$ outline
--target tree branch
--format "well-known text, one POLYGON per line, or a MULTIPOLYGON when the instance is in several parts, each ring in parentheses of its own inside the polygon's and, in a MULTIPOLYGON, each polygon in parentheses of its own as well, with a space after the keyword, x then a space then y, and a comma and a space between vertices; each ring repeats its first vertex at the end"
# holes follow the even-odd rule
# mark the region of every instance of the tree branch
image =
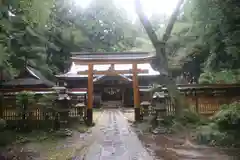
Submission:
POLYGON ((153 60, 154 68, 158 68, 158 71, 160 71, 165 74, 168 75, 168 57, 166 54, 166 43, 169 38, 175 22, 177 19, 180 9, 181 5, 183 4, 184 0, 179 0, 177 4, 176 8, 171 16, 165 32, 162 40, 159 40, 149 20, 145 15, 142 8, 140 1, 141 0, 135 0, 136 11, 139 18, 143 26, 147 33, 149 38, 151 41, 156 51, 156 57, 154 61, 153 60))
POLYGON ((159 41, 157 36, 149 20, 145 15, 143 11, 142 6, 140 0, 135 0, 135 2, 136 12, 142 24, 145 29, 145 30, 147 33, 154 47, 159 44, 159 41))
POLYGON ((174 11, 171 16, 166 29, 162 39, 162 40, 165 44, 168 40, 172 31, 174 25, 176 21, 179 14, 181 5, 183 4, 184 0, 179 0, 174 11))
POLYGON ((177 4, 176 8, 171 16, 162 40, 159 40, 150 22, 144 14, 140 2, 140 0, 135 0, 136 10, 137 14, 149 37, 155 48, 156 52, 156 57, 154 61, 152 62, 152 66, 153 66, 162 74, 158 77, 160 82, 163 78, 164 80, 169 92, 169 95, 174 99, 176 110, 176 115, 180 117, 181 117, 183 108, 186 106, 184 102, 187 102, 182 100, 181 95, 177 88, 177 86, 174 81, 172 77, 169 75, 168 70, 169 70, 168 65, 168 57, 166 53, 166 43, 169 38, 175 22, 177 19, 180 9, 181 5, 183 4, 184 0, 180 0, 177 4))

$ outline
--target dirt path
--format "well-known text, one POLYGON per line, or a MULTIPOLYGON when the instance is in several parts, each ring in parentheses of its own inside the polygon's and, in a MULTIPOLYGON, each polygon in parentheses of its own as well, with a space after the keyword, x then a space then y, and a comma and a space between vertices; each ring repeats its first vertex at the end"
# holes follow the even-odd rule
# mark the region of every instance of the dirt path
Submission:
MULTIPOLYGON (((193 159, 200 160, 234 160, 239 158, 228 156, 224 150, 198 145, 186 145, 184 137, 179 137, 179 135, 165 135, 161 134, 157 135, 147 134, 141 134, 137 135, 130 126, 134 116, 133 112, 122 112, 117 109, 109 109, 106 110, 98 116, 97 121, 95 118, 96 126, 92 128, 86 133, 73 132, 72 136, 62 140, 54 141, 44 141, 41 143, 29 143, 24 146, 15 146, 17 151, 11 154, 18 154, 21 158, 18 160, 119 160, 189 160, 193 159)), ((240 153, 239 151, 230 150, 234 153, 240 153)))
POLYGON ((93 144, 89 148, 86 152, 85 156, 85 160, 154 160, 147 152, 135 133, 131 129, 127 121, 123 115, 119 110, 115 109, 108 109, 110 110, 105 110, 102 116, 99 120, 95 127, 92 131, 92 135, 95 140, 93 144))
MULTIPOLYGON (((193 160, 191 159, 200 160, 237 160, 238 152, 240 155, 240 150, 230 149, 223 149, 211 147, 204 146, 190 143, 189 141, 186 141, 184 133, 172 134, 173 135, 167 134, 161 134, 155 135, 148 132, 144 134, 140 131, 144 128, 145 130, 147 125, 149 128, 149 125, 144 124, 140 124, 140 126, 136 127, 137 126, 134 127, 138 132, 139 139, 143 142, 148 151, 149 152, 155 155, 155 159, 164 160, 193 160)), ((124 115, 128 121, 130 123, 134 121, 134 111, 130 109, 127 109, 123 110, 124 115)))
POLYGON ((219 149, 204 146, 196 145, 190 143, 186 143, 185 139, 180 138, 176 138, 176 136, 172 135, 173 136, 167 135, 158 135, 144 134, 146 135, 141 135, 139 136, 141 140, 145 143, 145 145, 148 149, 149 150, 155 153, 156 157, 160 159, 169 160, 189 160, 193 159, 198 160, 232 160, 235 158, 229 156, 225 153, 219 149))

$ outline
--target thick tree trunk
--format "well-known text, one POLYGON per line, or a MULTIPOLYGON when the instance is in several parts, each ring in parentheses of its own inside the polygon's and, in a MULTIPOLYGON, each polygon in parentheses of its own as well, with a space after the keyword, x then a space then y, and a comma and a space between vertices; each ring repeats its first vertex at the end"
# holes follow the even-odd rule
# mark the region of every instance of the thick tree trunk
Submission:
POLYGON ((188 107, 188 103, 187 105, 185 98, 180 92, 178 89, 177 84, 176 84, 174 79, 171 76, 167 75, 163 75, 159 77, 162 82, 163 80, 163 82, 165 85, 168 91, 168 93, 173 103, 174 103, 176 115, 177 117, 181 117, 183 112, 183 109, 188 107))
MULTIPOLYGON (((185 99, 182 95, 178 89, 176 82, 172 76, 171 73, 168 68, 168 64, 167 57, 163 56, 161 56, 165 59, 158 59, 158 56, 157 59, 159 64, 157 64, 157 68, 155 68, 159 71, 160 75, 159 83, 161 80, 166 87, 168 91, 168 93, 173 103, 174 103, 176 115, 177 117, 181 117, 182 116, 182 112, 185 107, 187 107, 187 104, 185 103, 185 99)), ((155 55, 157 55, 162 53, 166 51, 165 50, 166 46, 160 43, 159 44, 155 46, 156 52, 159 53, 155 55)))
POLYGON ((182 3, 183 4, 184 0, 179 0, 175 9, 170 19, 165 32, 163 35, 162 40, 159 40, 150 22, 146 16, 144 15, 140 0, 135 0, 136 4, 136 11, 140 20, 150 39, 156 51, 156 58, 154 62, 153 62, 155 67, 153 67, 161 73, 160 79, 163 80, 168 90, 168 92, 173 101, 176 108, 176 115, 180 117, 182 115, 182 111, 186 104, 183 97, 180 93, 175 82, 170 73, 168 67, 168 58, 166 52, 166 43, 168 40, 170 36, 171 32, 179 14, 182 3))

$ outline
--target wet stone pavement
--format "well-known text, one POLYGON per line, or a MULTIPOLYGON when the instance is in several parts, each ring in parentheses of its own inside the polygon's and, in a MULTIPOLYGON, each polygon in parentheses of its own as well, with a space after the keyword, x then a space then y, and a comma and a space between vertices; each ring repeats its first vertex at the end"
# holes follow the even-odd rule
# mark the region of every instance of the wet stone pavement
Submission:
POLYGON ((127 121, 123 115, 119 110, 115 109, 108 109, 110 110, 105 110, 103 114, 92 131, 92 134, 95 139, 94 143, 87 149, 85 156, 85 160, 153 160, 153 157, 150 156, 138 138, 136 134, 131 129, 127 121))

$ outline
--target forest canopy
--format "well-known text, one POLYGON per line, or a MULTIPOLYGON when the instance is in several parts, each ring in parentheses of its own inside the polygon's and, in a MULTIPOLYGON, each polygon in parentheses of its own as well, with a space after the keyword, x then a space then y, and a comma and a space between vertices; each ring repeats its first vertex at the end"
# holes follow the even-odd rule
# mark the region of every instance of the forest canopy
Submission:
MULTIPOLYGON (((102 52, 117 51, 154 51, 154 48, 139 19, 133 22, 126 13, 124 8, 119 7, 111 0, 92 0, 88 7, 82 8, 71 1, 67 0, 45 0, 44 2, 37 0, 1 0, 0 29, 0 54, 1 58, 0 65, 1 71, 5 74, 13 78, 21 69, 27 65, 37 69, 50 78, 55 74, 66 72, 70 64, 70 52, 75 51, 102 52)), ((235 83, 239 82, 239 58, 240 47, 239 49, 240 23, 239 19, 240 13, 240 4, 235 0, 207 0, 203 1, 195 0, 185 0, 181 7, 180 12, 175 22, 170 36, 166 44, 166 51, 169 68, 174 69, 180 69, 184 72, 189 72, 196 77, 200 77, 199 82, 204 83, 235 83)), ((162 14, 153 14, 149 19, 157 35, 161 37, 166 29, 170 16, 162 14)))

